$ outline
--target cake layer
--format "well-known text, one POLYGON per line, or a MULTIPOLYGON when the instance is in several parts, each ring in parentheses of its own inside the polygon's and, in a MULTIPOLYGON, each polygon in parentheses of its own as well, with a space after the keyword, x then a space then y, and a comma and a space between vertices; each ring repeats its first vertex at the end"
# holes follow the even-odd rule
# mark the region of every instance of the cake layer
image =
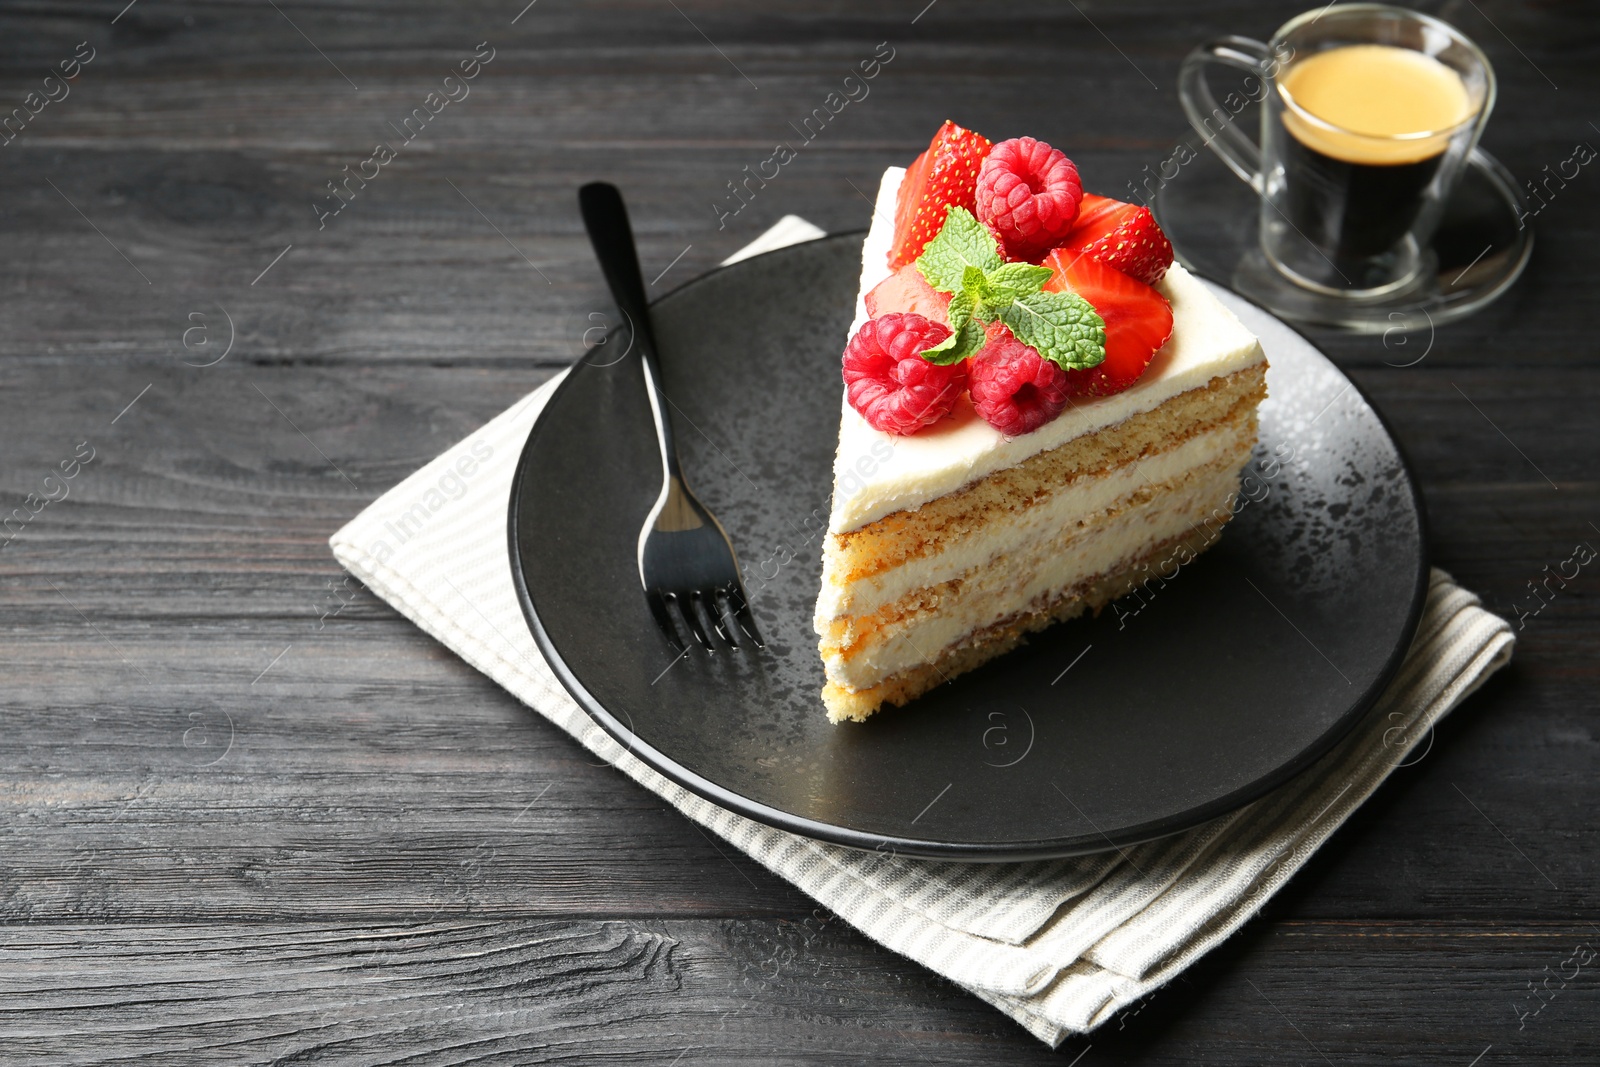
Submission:
POLYGON ((1015 613, 968 635, 961 642, 942 648, 926 662, 921 662, 862 689, 850 690, 830 681, 821 694, 831 722, 863 721, 885 704, 904 704, 918 696, 1017 647, 1029 633, 1104 607, 1146 579, 1149 574, 1196 556, 1218 537, 1207 524, 1185 531, 1107 573, 1082 581, 1073 587, 1049 592, 1015 613))
POLYGON ((989 559, 957 579, 915 591, 869 616, 834 620, 820 646, 831 683, 853 690, 867 689, 898 673, 929 661, 939 650, 964 644, 972 634, 1014 615, 1021 606, 1044 602, 1058 591, 1074 589, 1101 575, 1123 572, 1131 561, 1143 558, 1152 547, 1200 529, 1213 538, 1231 516, 1239 469, 1248 456, 1251 440, 1241 435, 1235 448, 1169 482, 1141 486, 1120 507, 1049 537, 1039 538, 1012 553, 989 559))
MULTIPOLYGON (((1171 302, 1174 319, 1173 334, 1135 385, 1112 396, 1079 401, 1040 429, 1013 439, 1001 434, 977 415, 967 398, 958 403, 951 416, 913 436, 890 435, 872 428, 846 401, 842 403, 840 438, 835 464, 835 489, 829 528, 832 533, 850 532, 892 513, 918 507, 1041 452, 1155 408, 1176 395, 1204 386, 1211 379, 1264 363, 1256 338, 1196 279, 1175 263, 1156 287, 1171 302)), ((871 228, 864 244, 860 294, 851 335, 866 321, 864 294, 889 275, 886 256, 892 243, 895 201, 904 169, 888 168, 881 183, 871 228)))
POLYGON ((817 610, 819 620, 852 609, 847 597, 871 594, 856 587, 889 581, 888 573, 909 563, 935 555, 963 539, 983 532, 998 514, 1025 512, 1062 492, 1071 492, 1136 460, 1142 470, 1164 452, 1179 446, 1191 437, 1227 427, 1253 423, 1257 405, 1265 396, 1265 366, 1260 364, 1211 381, 1104 430, 1069 441, 913 510, 896 512, 855 531, 827 536, 824 551, 824 581, 817 610))
MULTIPOLYGON (((1060 532, 1084 525, 1097 516, 1123 509, 1134 494, 1180 482, 1189 472, 1224 459, 1236 462, 1252 448, 1257 431, 1253 408, 1246 408, 1187 436, 1170 438, 1167 448, 1147 452, 1104 470, 1085 469, 1061 478, 1057 485, 1029 494, 1006 494, 990 483, 1003 481, 1018 468, 998 474, 921 509, 929 513, 957 495, 970 494, 987 498, 961 511, 961 521, 927 527, 914 557, 847 582, 825 581, 819 597, 815 621, 819 634, 826 634, 830 619, 869 614, 917 589, 946 581, 1042 539, 1051 540, 1060 532)), ((847 552, 829 540, 825 549, 841 556, 847 552)))

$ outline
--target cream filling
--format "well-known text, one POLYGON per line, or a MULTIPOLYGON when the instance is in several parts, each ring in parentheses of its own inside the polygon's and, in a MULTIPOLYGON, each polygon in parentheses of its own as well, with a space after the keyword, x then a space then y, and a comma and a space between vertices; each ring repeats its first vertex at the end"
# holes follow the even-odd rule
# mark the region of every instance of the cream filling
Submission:
POLYGON ((981 574, 970 589, 964 584, 960 596, 884 628, 850 658, 835 650, 824 650, 823 659, 829 681, 857 692, 900 672, 935 661, 944 650, 1051 593, 1125 567, 1156 544, 1174 538, 1212 519, 1218 529, 1230 514, 1230 497, 1239 487, 1236 467, 1204 476, 1126 512, 1066 544, 1051 542, 1037 544, 1027 560, 1010 560, 981 574))
MULTIPOLYGON (((1002 435, 978 416, 965 396, 949 417, 913 436, 897 436, 875 430, 844 401, 835 467, 835 483, 829 531, 836 534, 854 530, 896 511, 914 508, 1031 456, 1158 406, 1173 396, 1264 360, 1258 340, 1196 279, 1175 262, 1157 288, 1172 303, 1174 332, 1139 381, 1119 394, 1079 402, 1036 431, 1013 439, 1002 435)), ((864 295, 890 274, 886 261, 892 241, 895 204, 904 169, 891 166, 883 175, 870 230, 864 244, 856 316, 850 336, 867 320, 864 295)))
POLYGON ((948 540, 936 553, 852 582, 841 583, 827 567, 813 622, 819 634, 825 634, 827 621, 842 616, 869 613, 914 591, 958 577, 994 558, 1019 551, 1033 542, 1051 538, 1066 527, 1082 523, 1111 510, 1143 486, 1160 486, 1177 480, 1193 468, 1206 466, 1225 456, 1237 456, 1236 468, 1247 459, 1255 437, 1249 419, 1195 435, 1173 448, 1106 471, 1086 473, 1054 490, 1049 497, 1016 514, 999 515, 972 533, 948 540))

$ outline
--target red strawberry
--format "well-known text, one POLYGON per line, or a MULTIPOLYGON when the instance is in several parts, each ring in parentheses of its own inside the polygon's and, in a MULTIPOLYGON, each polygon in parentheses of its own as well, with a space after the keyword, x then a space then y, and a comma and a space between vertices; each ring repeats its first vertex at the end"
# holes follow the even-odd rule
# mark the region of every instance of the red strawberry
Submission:
POLYGON ((988 327, 985 347, 969 359, 969 388, 977 413, 1003 434, 1013 437, 1029 433, 1055 418, 1067 404, 1071 394, 1066 381, 1068 374, 1055 363, 1042 359, 1035 349, 1022 343, 1003 325, 996 323, 988 327))
POLYGON ((865 305, 869 316, 876 317, 895 312, 911 312, 948 327, 947 307, 952 295, 934 289, 913 263, 900 268, 865 295, 865 305))
POLYGON ((976 217, 999 235, 1008 258, 1035 261, 1066 238, 1077 216, 1083 189, 1076 166, 1062 152, 1032 138, 1024 137, 999 142, 985 159, 979 173, 974 200, 976 217))
POLYGON ((1149 285, 1154 285, 1163 277, 1173 260, 1173 249, 1148 208, 1086 194, 1077 222, 1062 243, 1064 247, 1079 250, 1149 285))
POLYGON ((1043 285, 1046 290, 1075 292, 1092 304, 1105 322, 1106 359, 1096 367, 1066 372, 1068 391, 1077 396, 1103 396, 1121 392, 1136 381, 1172 333, 1173 317, 1169 303, 1156 290, 1086 253, 1060 247, 1046 257, 1043 264, 1057 273, 1043 285))
POLYGON ((919 354, 951 336, 948 327, 914 314, 892 313, 867 321, 849 342, 843 354, 843 374, 849 402, 876 430, 908 436, 947 415, 967 385, 966 360, 949 366, 936 365, 919 354))
POLYGON ((973 211, 978 170, 992 147, 992 141, 947 120, 935 135, 929 147, 908 167, 898 193, 893 244, 889 256, 889 267, 898 268, 914 262, 943 226, 949 206, 961 206, 973 211))
POLYGON ((1085 192, 1081 198, 1077 219, 1064 242, 1080 247, 1114 230, 1121 220, 1122 210, 1134 206, 1117 200, 1085 192))

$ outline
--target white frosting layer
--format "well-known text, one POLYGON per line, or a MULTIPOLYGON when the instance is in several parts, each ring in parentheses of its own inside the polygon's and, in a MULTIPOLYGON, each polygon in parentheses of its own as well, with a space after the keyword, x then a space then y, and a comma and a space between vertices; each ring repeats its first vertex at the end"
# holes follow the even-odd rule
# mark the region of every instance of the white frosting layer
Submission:
POLYGON ((836 684, 859 692, 897 673, 930 662, 941 651, 964 640, 978 630, 1055 591, 1069 588, 1086 577, 1121 571, 1158 544, 1196 528, 1213 516, 1218 525, 1231 516, 1230 495, 1238 489, 1238 471, 1230 469, 1194 478, 1173 491, 1126 512, 1064 545, 1045 540, 1004 567, 988 568, 975 576, 973 589, 963 589, 959 604, 941 604, 938 611, 926 612, 874 634, 874 639, 850 658, 823 648, 826 676, 836 684))
POLYGON ((895 602, 912 591, 955 579, 1001 556, 1010 556, 1037 542, 1051 540, 1065 530, 1124 504, 1127 498, 1144 486, 1162 487, 1179 481, 1192 470, 1230 458, 1234 471, 1248 459, 1255 437, 1248 423, 1225 426, 1195 436, 1173 448, 1105 472, 1081 476, 1053 491, 1048 498, 1019 514, 998 519, 967 536, 949 541, 937 553, 846 584, 825 578, 816 609, 815 624, 820 634, 829 620, 846 615, 863 615, 895 602))
MULTIPOLYGON (((1196 279, 1175 262, 1157 288, 1171 303, 1175 321, 1172 336, 1137 383, 1114 396, 1077 401, 1050 423, 1022 437, 1008 438, 987 424, 964 396, 949 417, 913 436, 890 435, 874 429, 844 400, 835 466, 835 484, 829 530, 834 534, 852 531, 898 510, 912 509, 1034 455, 1154 408, 1174 396, 1264 360, 1258 340, 1196 279)), ((892 243, 895 202, 905 169, 892 166, 885 171, 863 252, 860 286, 851 337, 867 319, 864 295, 890 274, 886 261, 892 243)))

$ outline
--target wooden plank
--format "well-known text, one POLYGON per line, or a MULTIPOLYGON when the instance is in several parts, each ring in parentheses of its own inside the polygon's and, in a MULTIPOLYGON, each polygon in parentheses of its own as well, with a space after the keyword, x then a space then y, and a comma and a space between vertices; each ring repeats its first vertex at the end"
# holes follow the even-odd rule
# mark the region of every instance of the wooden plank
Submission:
MULTIPOLYGON (((129 1058, 175 1064, 328 1062, 446 1064, 642 1062, 854 1064, 869 1056, 932 1064, 1064 1062, 988 1006, 816 912, 775 920, 571 920, 544 922, 430 922, 370 928, 320 924, 230 926, 213 924, 30 927, 12 930, 0 979, 0 1039, 9 1055, 32 1062, 99 1064, 129 1058)), ((1600 1053, 1592 1022, 1600 990, 1579 946, 1600 940, 1591 930, 1552 922, 1516 932, 1472 924, 1375 925, 1288 923, 1260 927, 1091 1036, 1064 1044, 1062 1055, 1097 1063, 1467 1063, 1490 1047, 1501 1062, 1573 1063, 1600 1053)))

